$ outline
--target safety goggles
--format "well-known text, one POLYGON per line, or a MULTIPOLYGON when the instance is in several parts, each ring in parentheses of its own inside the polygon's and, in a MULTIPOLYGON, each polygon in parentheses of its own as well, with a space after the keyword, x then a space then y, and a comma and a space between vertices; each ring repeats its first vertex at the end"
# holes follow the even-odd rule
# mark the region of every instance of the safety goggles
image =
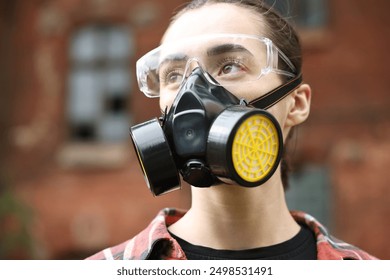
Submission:
POLYGON ((180 87, 194 68, 199 67, 204 71, 210 83, 217 85, 226 86, 259 80, 262 76, 272 73, 283 75, 292 78, 296 76, 296 71, 294 66, 284 53, 276 47, 270 39, 253 35, 237 34, 213 34, 211 35, 199 36, 168 43, 164 43, 157 48, 149 52, 139 59, 136 64, 136 71, 139 88, 147 97, 159 97, 162 92, 177 92, 180 87), (280 58, 290 70, 283 70, 278 67, 280 58))

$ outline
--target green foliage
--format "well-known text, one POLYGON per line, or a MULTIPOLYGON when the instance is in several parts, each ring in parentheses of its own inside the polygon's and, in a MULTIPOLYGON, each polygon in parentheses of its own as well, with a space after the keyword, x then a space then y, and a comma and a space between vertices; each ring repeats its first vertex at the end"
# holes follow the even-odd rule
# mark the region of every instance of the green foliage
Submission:
POLYGON ((0 259, 27 259, 32 257, 33 240, 30 233, 30 226, 32 219, 32 210, 20 200, 11 190, 0 183, 0 259))

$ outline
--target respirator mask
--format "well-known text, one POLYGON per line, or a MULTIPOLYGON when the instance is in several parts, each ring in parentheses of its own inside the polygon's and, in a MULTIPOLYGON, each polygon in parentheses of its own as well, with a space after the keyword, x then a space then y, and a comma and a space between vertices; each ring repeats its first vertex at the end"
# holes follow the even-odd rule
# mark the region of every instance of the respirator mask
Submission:
POLYGON ((163 94, 172 94, 176 96, 170 108, 165 110, 162 116, 134 126, 130 128, 130 134, 140 164, 148 186, 154 195, 160 195, 179 188, 181 179, 196 187, 208 187, 222 183, 239 185, 245 187, 255 187, 264 183, 273 175, 279 164, 283 150, 283 136, 277 120, 266 110, 279 101, 300 85, 302 76, 294 74, 295 68, 285 55, 268 38, 237 34, 214 34, 210 36, 203 36, 163 45, 147 54, 137 61, 137 77, 140 88, 148 97, 157 97, 163 94), (290 77, 288 82, 255 100, 249 101, 238 98, 224 87, 235 85, 245 88, 246 83, 255 81, 271 72, 290 77), (279 57, 291 71, 279 70, 279 57))

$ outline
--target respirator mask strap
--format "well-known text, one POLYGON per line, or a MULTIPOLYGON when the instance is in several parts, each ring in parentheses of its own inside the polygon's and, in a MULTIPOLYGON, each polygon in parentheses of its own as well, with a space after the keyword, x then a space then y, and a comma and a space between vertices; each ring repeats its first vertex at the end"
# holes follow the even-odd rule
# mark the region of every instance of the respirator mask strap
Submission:
POLYGON ((301 73, 292 79, 264 95, 258 98, 251 101, 248 105, 250 105, 256 108, 263 109, 265 110, 271 107, 277 103, 284 98, 294 90, 299 87, 302 82, 302 75, 301 73))

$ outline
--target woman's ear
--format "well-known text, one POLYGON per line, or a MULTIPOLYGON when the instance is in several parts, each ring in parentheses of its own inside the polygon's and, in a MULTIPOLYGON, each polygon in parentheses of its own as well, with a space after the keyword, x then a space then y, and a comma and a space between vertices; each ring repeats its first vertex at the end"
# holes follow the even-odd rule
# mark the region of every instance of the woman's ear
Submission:
POLYGON ((310 113, 311 95, 311 87, 307 84, 301 84, 291 95, 291 101, 289 105, 288 116, 287 114, 286 125, 288 127, 292 127, 297 125, 305 121, 310 113))

